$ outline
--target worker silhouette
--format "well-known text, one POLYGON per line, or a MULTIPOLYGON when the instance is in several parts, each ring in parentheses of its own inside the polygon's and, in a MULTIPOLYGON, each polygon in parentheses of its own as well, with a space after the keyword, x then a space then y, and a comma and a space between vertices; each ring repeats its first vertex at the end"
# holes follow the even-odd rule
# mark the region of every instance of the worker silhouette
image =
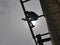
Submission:
POLYGON ((36 35, 37 40, 37 44, 42 45, 43 45, 43 41, 40 34, 36 35))
POLYGON ((29 20, 32 27, 34 27, 34 26, 31 22, 31 21, 35 21, 39 19, 38 18, 43 16, 44 15, 38 16, 35 12, 31 11, 26 11, 26 17, 21 19, 27 21, 29 20), (29 19, 26 18, 27 16, 28 18, 29 19))

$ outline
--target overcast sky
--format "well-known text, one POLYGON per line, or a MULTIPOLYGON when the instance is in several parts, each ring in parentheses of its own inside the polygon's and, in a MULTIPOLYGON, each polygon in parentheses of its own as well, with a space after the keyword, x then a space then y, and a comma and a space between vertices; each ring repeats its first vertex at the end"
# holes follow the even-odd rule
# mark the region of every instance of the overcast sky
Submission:
MULTIPOLYGON (((26 24, 28 23, 20 19, 24 17, 25 17, 24 14, 24 12, 23 11, 20 3, 19 0, 0 0, 0 45, 35 45, 35 43, 31 35, 28 24, 26 24)), ((36 22, 34 22, 35 27, 33 29, 35 35, 39 34, 43 34, 48 32, 48 30, 45 18, 43 17, 39 18, 36 22)), ((43 14, 40 3, 39 4, 39 0, 32 0, 24 4, 26 9, 26 10, 31 11, 33 11, 39 15, 42 15, 43 14)), ((44 43, 44 45, 51 45, 51 42, 46 43, 48 42, 44 43)), ((49 36, 45 36, 45 38, 50 36, 48 35, 49 36)), ((44 38, 43 36, 42 38, 44 38)))

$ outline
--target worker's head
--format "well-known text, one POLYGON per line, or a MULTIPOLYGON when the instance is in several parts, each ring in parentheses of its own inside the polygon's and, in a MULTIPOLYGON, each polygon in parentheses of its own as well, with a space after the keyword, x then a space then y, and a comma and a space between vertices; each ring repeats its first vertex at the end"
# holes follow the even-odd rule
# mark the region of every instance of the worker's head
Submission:
POLYGON ((28 11, 26 11, 26 14, 30 12, 28 11))

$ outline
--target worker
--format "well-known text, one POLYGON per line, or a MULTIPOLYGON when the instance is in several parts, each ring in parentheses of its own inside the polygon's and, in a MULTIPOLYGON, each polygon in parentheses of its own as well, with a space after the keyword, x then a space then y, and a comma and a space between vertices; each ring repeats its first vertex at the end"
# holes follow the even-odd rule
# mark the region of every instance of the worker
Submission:
POLYGON ((39 19, 38 18, 43 16, 44 15, 38 16, 35 12, 31 11, 26 11, 26 17, 24 18, 22 18, 22 20, 27 21, 29 20, 33 28, 34 26, 31 22, 31 21, 35 21, 39 19), (27 18, 28 18, 28 19, 27 20, 27 18))

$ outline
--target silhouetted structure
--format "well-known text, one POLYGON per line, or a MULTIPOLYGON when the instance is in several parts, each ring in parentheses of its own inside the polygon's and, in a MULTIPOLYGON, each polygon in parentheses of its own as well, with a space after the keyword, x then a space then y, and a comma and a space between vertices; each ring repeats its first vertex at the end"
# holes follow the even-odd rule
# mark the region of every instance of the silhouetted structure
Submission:
POLYGON ((43 45, 43 41, 44 42, 52 40, 49 38, 43 39, 40 37, 48 34, 50 33, 43 34, 41 35, 39 34, 35 36, 32 28, 33 27, 35 26, 31 23, 31 21, 35 21, 36 20, 40 17, 44 16, 45 15, 38 16, 35 12, 31 11, 26 11, 24 5, 24 3, 28 1, 29 0, 24 1, 20 0, 21 5, 23 9, 25 16, 26 17, 21 19, 26 21, 27 21, 27 22, 29 26, 29 28, 31 32, 33 38, 36 44, 37 45, 37 44, 42 45, 43 45), (37 41, 36 39, 37 37, 37 41))
POLYGON ((42 45, 43 45, 43 41, 40 34, 36 35, 37 40, 37 44, 42 45))
POLYGON ((36 35, 37 40, 37 44, 42 45, 43 45, 43 42, 46 42, 51 40, 51 38, 48 38, 42 39, 42 37, 40 37, 48 34, 50 33, 46 33, 41 35, 39 35, 41 34, 36 35))
MULTIPOLYGON (((25 8, 23 3, 25 3, 21 0, 20 1, 22 7, 27 20, 27 22, 29 26, 30 31, 32 35, 32 37, 34 40, 36 44, 37 45, 34 33, 30 24, 30 21, 28 17, 27 16, 25 8)), ((25 2, 27 2, 26 0, 25 2)))

